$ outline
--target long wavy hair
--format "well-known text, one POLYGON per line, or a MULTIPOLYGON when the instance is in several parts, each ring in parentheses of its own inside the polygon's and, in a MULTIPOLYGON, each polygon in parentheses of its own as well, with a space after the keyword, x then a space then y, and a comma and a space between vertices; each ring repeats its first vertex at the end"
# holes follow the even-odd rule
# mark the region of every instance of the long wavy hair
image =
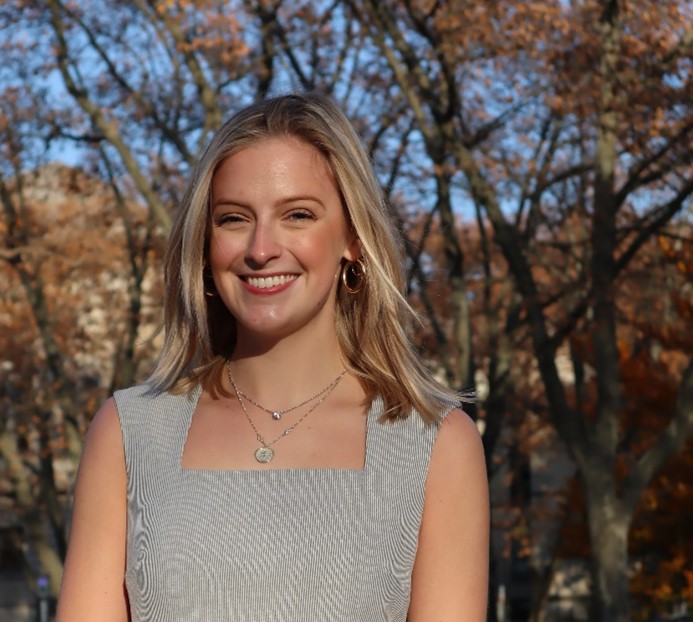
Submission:
POLYGON ((241 150, 268 137, 296 137, 314 146, 325 158, 338 185, 347 220, 360 240, 363 261, 368 271, 362 288, 355 294, 348 293, 341 283, 337 293, 336 330, 343 358, 349 370, 360 379, 369 403, 378 395, 384 402, 386 419, 406 418, 413 409, 427 422, 436 421, 445 404, 458 403, 460 396, 437 382, 419 358, 409 338, 409 326, 416 316, 405 298, 405 283, 399 235, 394 225, 369 159, 354 128, 341 110, 328 97, 315 93, 286 95, 258 102, 238 112, 221 127, 196 165, 177 211, 164 259, 164 344, 148 383, 162 391, 188 392, 200 383, 213 391, 222 391, 222 368, 235 347, 236 320, 218 297, 205 296, 204 291, 209 282, 205 267, 210 235, 210 194, 213 175, 222 161, 241 150))

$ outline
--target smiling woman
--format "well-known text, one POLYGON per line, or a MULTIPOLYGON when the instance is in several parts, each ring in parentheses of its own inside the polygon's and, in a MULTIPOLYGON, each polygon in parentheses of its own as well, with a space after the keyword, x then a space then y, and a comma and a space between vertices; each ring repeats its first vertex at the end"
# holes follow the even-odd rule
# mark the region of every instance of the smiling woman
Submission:
POLYGON ((98 411, 88 435, 76 486, 73 526, 57 620, 220 620, 485 621, 488 541, 488 496, 483 454, 475 425, 458 407, 460 397, 434 381, 417 357, 407 336, 411 312, 406 301, 397 237, 369 162, 350 123, 331 101, 315 93, 266 100, 241 111, 224 125, 199 161, 177 213, 165 260, 165 345, 148 383, 119 392, 98 411))
POLYGON ((235 353, 239 354, 261 348, 265 342, 304 331, 337 343, 334 327, 337 286, 343 261, 356 261, 360 251, 355 232, 349 231, 338 187, 328 166, 318 149, 296 137, 275 137, 264 139, 225 159, 217 169, 212 182, 212 212, 208 259, 210 269, 217 292, 239 328, 235 353))

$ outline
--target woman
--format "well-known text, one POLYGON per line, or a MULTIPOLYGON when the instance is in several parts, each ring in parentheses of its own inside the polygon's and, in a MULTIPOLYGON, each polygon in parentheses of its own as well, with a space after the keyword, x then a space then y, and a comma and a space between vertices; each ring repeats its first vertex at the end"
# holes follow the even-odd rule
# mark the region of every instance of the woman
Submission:
POLYGON ((404 327, 411 312, 402 295, 404 285, 396 235, 369 162, 351 125, 337 107, 321 95, 307 94, 268 99, 239 112, 222 127, 199 162, 177 214, 165 260, 165 339, 161 355, 148 384, 118 392, 97 412, 88 435, 77 480, 71 537, 57 620, 339 620, 482 621, 486 612, 488 528, 487 484, 480 438, 472 421, 455 406, 457 396, 436 383, 414 355, 404 327))

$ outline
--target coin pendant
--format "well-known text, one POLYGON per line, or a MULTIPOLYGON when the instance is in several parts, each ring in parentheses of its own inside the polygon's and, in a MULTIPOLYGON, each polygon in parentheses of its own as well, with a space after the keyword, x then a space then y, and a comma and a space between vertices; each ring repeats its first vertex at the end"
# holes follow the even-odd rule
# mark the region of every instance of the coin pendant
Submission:
POLYGON ((267 463, 271 461, 274 455, 273 450, 269 447, 263 447, 258 448, 255 452, 255 457, 258 462, 263 463, 267 463))
POLYGON ((280 412, 276 411, 272 413, 272 419, 275 420, 280 420, 282 416, 282 415, 280 412))

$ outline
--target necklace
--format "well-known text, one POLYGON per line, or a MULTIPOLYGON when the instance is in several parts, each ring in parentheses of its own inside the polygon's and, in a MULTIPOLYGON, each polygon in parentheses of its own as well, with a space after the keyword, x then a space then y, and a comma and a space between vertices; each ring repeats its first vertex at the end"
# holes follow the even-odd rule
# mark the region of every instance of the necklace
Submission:
POLYGON ((334 388, 344 374, 346 370, 343 370, 338 376, 319 392, 298 404, 289 408, 280 410, 278 409, 269 409, 263 406, 239 389, 236 386, 230 376, 230 380, 237 394, 258 408, 271 415, 273 420, 278 421, 282 418, 283 415, 299 408, 311 402, 334 388))
POLYGON ((314 404, 292 425, 286 428, 281 434, 271 441, 267 442, 258 430, 247 411, 246 407, 241 394, 234 381, 230 371, 230 367, 227 363, 227 375, 246 418, 251 426, 256 435, 257 441, 262 445, 254 451, 254 455, 257 461, 261 463, 268 463, 274 458, 274 450, 270 447, 281 439, 289 434, 330 395, 346 372, 344 369, 330 385, 315 397, 321 398, 314 404))

